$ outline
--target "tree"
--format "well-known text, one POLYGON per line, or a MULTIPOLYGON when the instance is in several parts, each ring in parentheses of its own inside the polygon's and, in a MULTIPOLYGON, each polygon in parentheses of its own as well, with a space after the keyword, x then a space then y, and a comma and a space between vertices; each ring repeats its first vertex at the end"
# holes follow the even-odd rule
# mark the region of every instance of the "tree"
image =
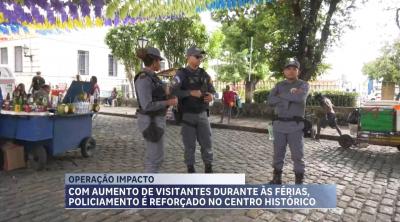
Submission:
POLYGON ((387 82, 399 82, 400 76, 400 71, 398 66, 394 63, 393 59, 387 56, 384 56, 380 57, 375 60, 368 63, 363 66, 362 71, 364 74, 368 75, 369 78, 374 79, 382 79, 382 81, 387 82))
POLYGON ((252 100, 253 94, 256 84, 270 74, 266 57, 266 50, 264 46, 265 42, 263 35, 258 35, 257 30, 261 24, 252 13, 253 9, 241 8, 243 9, 237 9, 233 12, 229 12, 225 11, 214 13, 213 16, 215 20, 222 22, 222 32, 225 36, 223 44, 223 50, 227 54, 221 57, 222 64, 217 70, 220 79, 228 82, 245 81, 246 95, 245 99, 246 103, 250 103, 252 100), (251 54, 252 66, 250 71, 250 55, 251 37, 253 37, 253 51, 251 54))
POLYGON ((225 39, 225 37, 221 30, 218 29, 212 33, 206 45, 207 57, 212 58, 212 59, 219 58, 222 54, 223 49, 222 46, 225 39))
POLYGON ((173 20, 163 20, 156 22, 154 22, 149 26, 153 29, 150 30, 149 36, 153 43, 162 50, 164 54, 168 61, 169 65, 173 67, 178 67, 186 65, 186 49, 194 45, 200 47, 204 47, 208 39, 205 27, 200 21, 199 16, 195 16, 191 18, 184 17, 179 19, 173 20))
POLYGON ((111 50, 113 56, 114 56, 118 59, 122 60, 123 64, 125 68, 126 77, 130 84, 132 92, 132 97, 135 98, 135 92, 133 79, 134 77, 134 73, 140 69, 141 62, 136 55, 136 51, 139 46, 138 45, 137 39, 147 33, 147 28, 146 24, 138 24, 134 26, 121 26, 111 29, 107 34, 105 40, 106 43, 111 50))
MULTIPOLYGON (((393 84, 400 84, 400 40, 399 40, 390 45, 386 45, 382 50, 382 55, 374 60, 368 63, 364 64, 362 71, 367 76, 372 79, 382 79, 382 82, 393 84)), ((389 95, 387 99, 392 99, 394 92, 394 87, 391 87, 390 92, 387 94, 389 95)), ((382 97, 384 93, 384 87, 382 87, 382 97)))
MULTIPOLYGON (((224 24, 236 24, 245 18, 252 23, 243 28, 243 35, 248 37, 253 36, 255 40, 255 44, 259 47, 261 53, 269 63, 269 67, 275 76, 280 76, 282 72, 282 68, 285 62, 289 58, 297 58, 301 65, 300 74, 300 78, 307 81, 317 76, 321 71, 323 60, 326 49, 337 41, 346 28, 351 26, 351 13, 356 7, 354 0, 283 0, 266 3, 242 9, 237 9, 232 12, 219 12, 214 14, 214 18, 220 21, 224 24)), ((248 44, 244 46, 248 48, 248 44)))

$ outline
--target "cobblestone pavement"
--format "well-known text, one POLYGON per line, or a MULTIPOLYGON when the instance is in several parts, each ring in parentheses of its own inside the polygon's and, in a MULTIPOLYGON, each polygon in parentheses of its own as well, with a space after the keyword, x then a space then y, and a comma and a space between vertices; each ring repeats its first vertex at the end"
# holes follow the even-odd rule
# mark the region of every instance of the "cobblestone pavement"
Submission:
MULTIPOLYGON (((46 170, 37 172, 29 169, 23 169, 10 172, 0 172, 0 221, 146 221, 151 222, 164 221, 199 222, 216 221, 239 222, 254 221, 400 221, 400 153, 396 148, 376 146, 345 150, 338 147, 337 143, 323 140, 319 143, 307 139, 305 152, 307 167, 307 183, 337 183, 337 209, 329 210, 137 210, 64 210, 64 173, 93 172, 133 173, 143 171, 142 162, 144 143, 137 130, 135 119, 99 115, 94 123, 94 135, 98 145, 98 152, 96 157, 85 159, 80 156, 79 150, 72 151, 50 160, 46 170)), ((270 165, 272 158, 272 144, 264 134, 227 130, 214 129, 215 171, 219 173, 245 173, 247 183, 264 183, 269 180, 272 172, 270 165)), ((165 162, 162 171, 184 173, 183 150, 178 126, 168 126, 165 162)), ((288 154, 284 172, 284 180, 288 183, 293 183, 292 163, 288 154)), ((196 167, 200 172, 203 168, 198 150, 196 167)))

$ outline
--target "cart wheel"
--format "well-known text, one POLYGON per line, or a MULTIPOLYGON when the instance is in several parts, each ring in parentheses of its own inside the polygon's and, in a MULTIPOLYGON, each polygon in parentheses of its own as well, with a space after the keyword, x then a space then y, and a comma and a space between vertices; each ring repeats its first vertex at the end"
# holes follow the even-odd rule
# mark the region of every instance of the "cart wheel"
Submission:
POLYGON ((354 143, 354 141, 352 137, 349 135, 345 134, 339 137, 339 145, 343 148, 347 149, 351 147, 354 143))
POLYGON ((36 146, 32 147, 28 154, 28 165, 32 168, 36 170, 41 170, 45 167, 47 160, 47 154, 46 149, 42 146, 36 146))
POLYGON ((96 142, 92 137, 88 137, 84 139, 81 144, 81 152, 82 156, 86 158, 92 156, 96 147, 96 142))

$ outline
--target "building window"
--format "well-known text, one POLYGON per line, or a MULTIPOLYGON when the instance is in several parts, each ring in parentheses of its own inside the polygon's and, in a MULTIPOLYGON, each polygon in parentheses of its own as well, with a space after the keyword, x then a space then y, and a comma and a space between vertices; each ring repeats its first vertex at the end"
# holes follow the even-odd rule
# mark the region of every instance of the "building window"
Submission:
POLYGON ((89 75, 89 52, 87 51, 78 50, 78 74, 81 75, 89 75))
POLYGON ((8 64, 8 53, 7 48, 1 48, 0 50, 1 64, 8 64))
POLYGON ((117 60, 113 57, 115 56, 109 55, 108 58, 108 70, 109 76, 117 76, 117 60))
POLYGON ((21 46, 17 46, 16 48, 15 46, 15 72, 23 72, 23 48, 21 46))

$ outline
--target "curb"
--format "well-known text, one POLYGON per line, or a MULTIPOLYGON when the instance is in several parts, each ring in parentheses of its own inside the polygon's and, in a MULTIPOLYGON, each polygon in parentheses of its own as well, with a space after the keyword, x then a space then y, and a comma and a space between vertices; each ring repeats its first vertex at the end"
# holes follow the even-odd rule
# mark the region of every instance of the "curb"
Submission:
POLYGON ((133 114, 125 114, 111 113, 103 112, 99 112, 97 113, 101 115, 114 116, 120 117, 133 118, 137 118, 137 115, 133 114))
MULTIPOLYGON (((267 134, 268 130, 267 129, 251 127, 245 126, 231 125, 216 123, 210 123, 211 127, 217 129, 224 129, 242 131, 256 133, 263 133, 267 134)), ((120 114, 116 113, 98 112, 98 114, 102 115, 113 116, 131 118, 137 118, 137 115, 133 114, 120 114)), ((337 136, 321 134, 319 139, 338 141, 339 137, 340 136, 337 136)), ((174 121, 168 120, 167 119, 167 123, 171 125, 176 125, 174 121)))

